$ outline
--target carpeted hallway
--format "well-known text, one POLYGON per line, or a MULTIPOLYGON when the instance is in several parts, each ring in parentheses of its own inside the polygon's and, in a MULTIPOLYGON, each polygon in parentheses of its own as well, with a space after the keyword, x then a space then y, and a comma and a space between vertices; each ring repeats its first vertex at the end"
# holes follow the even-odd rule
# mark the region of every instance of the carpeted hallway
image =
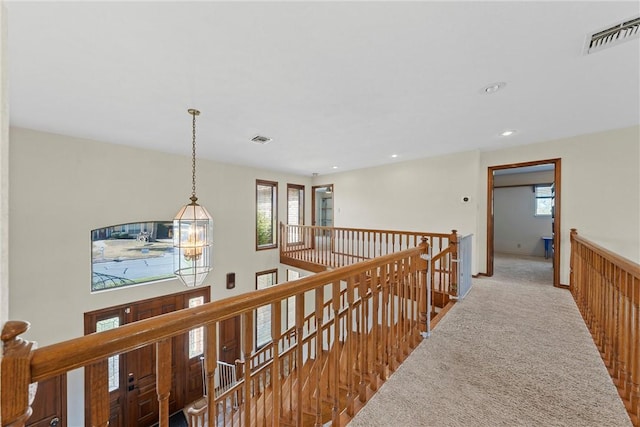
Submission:
POLYGON ((551 287, 551 260, 518 258, 511 256, 496 256, 494 277, 474 279, 472 290, 464 301, 456 304, 428 339, 424 340, 407 360, 351 422, 349 426, 561 426, 574 427, 631 426, 628 416, 587 329, 568 291, 551 287))

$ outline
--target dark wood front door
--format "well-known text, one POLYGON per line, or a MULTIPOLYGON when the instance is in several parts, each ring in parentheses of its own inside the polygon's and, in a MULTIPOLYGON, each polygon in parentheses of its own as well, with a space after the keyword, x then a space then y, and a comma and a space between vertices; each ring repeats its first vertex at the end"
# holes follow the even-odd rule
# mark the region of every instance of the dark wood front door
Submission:
MULTIPOLYGON (((111 401, 110 427, 127 426, 146 427, 158 422, 158 403, 156 391, 156 348, 154 344, 115 357, 109 360, 110 371, 110 403, 111 401)), ((190 291, 155 298, 100 310, 85 314, 85 333, 90 333, 119 326, 182 309, 191 306, 209 302, 210 287, 203 287, 190 291)), ((200 360, 202 344, 192 342, 203 336, 202 332, 193 332, 172 338, 172 387, 169 399, 170 413, 175 412, 202 395, 202 374, 200 360), (197 353, 191 357, 190 353, 197 353)), ((85 401, 90 402, 90 388, 85 379, 85 401)), ((85 419, 89 420, 90 414, 86 410, 85 419)))
POLYGON ((32 407, 33 412, 26 425, 29 427, 48 427, 52 426, 63 427, 67 427, 66 412, 66 374, 65 374, 38 383, 38 389, 32 407))
MULTIPOLYGON (((159 409, 156 389, 156 346, 153 344, 131 352, 126 355, 127 379, 128 425, 143 427, 149 426, 157 422, 159 409)), ((175 311, 182 308, 182 299, 171 295, 132 305, 129 323, 138 321, 175 311)), ((176 412, 176 389, 175 374, 176 370, 175 357, 176 350, 182 355, 182 349, 176 348, 175 337, 172 341, 172 371, 173 375, 172 388, 170 395, 169 413, 176 412)))
POLYGON ((237 316, 220 322, 219 355, 219 360, 226 363, 235 364, 235 360, 240 359, 240 333, 241 329, 240 322, 240 316, 237 316))

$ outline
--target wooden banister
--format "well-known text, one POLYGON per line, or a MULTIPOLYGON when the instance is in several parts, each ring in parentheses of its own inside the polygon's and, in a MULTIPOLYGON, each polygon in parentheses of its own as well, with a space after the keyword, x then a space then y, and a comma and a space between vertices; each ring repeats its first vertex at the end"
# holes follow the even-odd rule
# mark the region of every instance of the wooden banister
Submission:
POLYGON ((18 337, 29 329, 30 323, 22 321, 7 321, 3 328, 1 336, 3 347, 1 386, 3 391, 1 408, 2 420, 0 425, 20 427, 24 426, 27 419, 31 416, 32 410, 30 406, 35 395, 35 389, 30 397, 29 386, 31 382, 30 367, 32 356, 32 348, 35 344, 18 337))
MULTIPOLYGON (((29 384, 47 379, 84 366, 92 386, 89 404, 90 421, 93 426, 107 427, 109 418, 108 358, 153 344, 156 348, 156 390, 158 395, 160 427, 167 427, 171 381, 171 338, 201 326, 205 327, 205 379, 207 386, 208 417, 221 425, 278 425, 283 418, 290 424, 304 425, 312 412, 315 425, 323 425, 332 419, 337 426, 354 415, 377 388, 419 342, 419 330, 422 326, 420 294, 426 294, 424 264, 419 257, 427 252, 426 238, 421 238, 414 247, 261 290, 143 320, 113 329, 81 337, 33 350, 34 345, 18 337, 28 329, 27 322, 8 322, 3 329, 2 389, 16 392, 2 394, 2 425, 23 426, 30 414, 29 384), (214 377, 217 364, 216 345, 218 322, 238 315, 242 316, 242 348, 244 356, 243 373, 229 389, 218 392, 214 377), (271 306, 271 344, 265 347, 264 360, 256 357, 254 338, 254 315, 256 308, 271 306), (295 329, 281 332, 281 301, 295 295, 295 329), (306 386, 300 377, 295 382, 285 377, 294 373, 301 375, 306 363, 313 361, 314 383, 306 386), (305 316, 305 294, 310 291, 315 293, 315 310, 305 316), (332 407, 327 419, 323 406, 331 401, 332 407)), ((399 247, 391 234, 387 243, 396 251, 399 247)))
POLYGON ((578 235, 576 228, 571 230, 570 289, 576 303, 589 329, 630 416, 632 423, 636 426, 640 426, 640 321, 640 265, 616 254, 578 235))

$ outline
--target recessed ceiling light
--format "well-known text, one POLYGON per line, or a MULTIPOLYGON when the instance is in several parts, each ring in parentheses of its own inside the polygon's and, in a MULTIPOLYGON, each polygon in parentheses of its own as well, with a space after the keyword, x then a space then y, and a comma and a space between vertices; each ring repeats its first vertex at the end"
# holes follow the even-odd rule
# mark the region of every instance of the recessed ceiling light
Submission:
POLYGON ((517 131, 513 130, 506 130, 504 131, 499 135, 504 136, 510 136, 512 135, 517 131))
POLYGON ((399 156, 396 154, 392 154, 391 156, 392 158, 396 158, 399 156))
POLYGON ((338 166, 333 166, 332 169, 338 169, 338 166))
POLYGON ((492 94, 502 89, 506 86, 506 82, 495 82, 497 83, 492 83, 482 88, 480 91, 481 94, 492 94))

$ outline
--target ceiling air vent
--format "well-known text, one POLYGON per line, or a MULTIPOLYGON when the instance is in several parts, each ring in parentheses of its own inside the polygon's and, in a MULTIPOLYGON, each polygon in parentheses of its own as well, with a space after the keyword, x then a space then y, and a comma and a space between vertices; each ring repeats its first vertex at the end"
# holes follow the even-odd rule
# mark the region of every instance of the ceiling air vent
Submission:
POLYGON ((251 140, 252 142, 260 144, 266 144, 272 141, 272 138, 264 137, 266 136, 256 135, 251 140))
POLYGON ((604 29, 598 31, 587 37, 587 41, 585 47, 585 54, 590 54, 615 45, 625 41, 631 40, 640 37, 640 17, 636 17, 629 20, 626 20, 604 29))

